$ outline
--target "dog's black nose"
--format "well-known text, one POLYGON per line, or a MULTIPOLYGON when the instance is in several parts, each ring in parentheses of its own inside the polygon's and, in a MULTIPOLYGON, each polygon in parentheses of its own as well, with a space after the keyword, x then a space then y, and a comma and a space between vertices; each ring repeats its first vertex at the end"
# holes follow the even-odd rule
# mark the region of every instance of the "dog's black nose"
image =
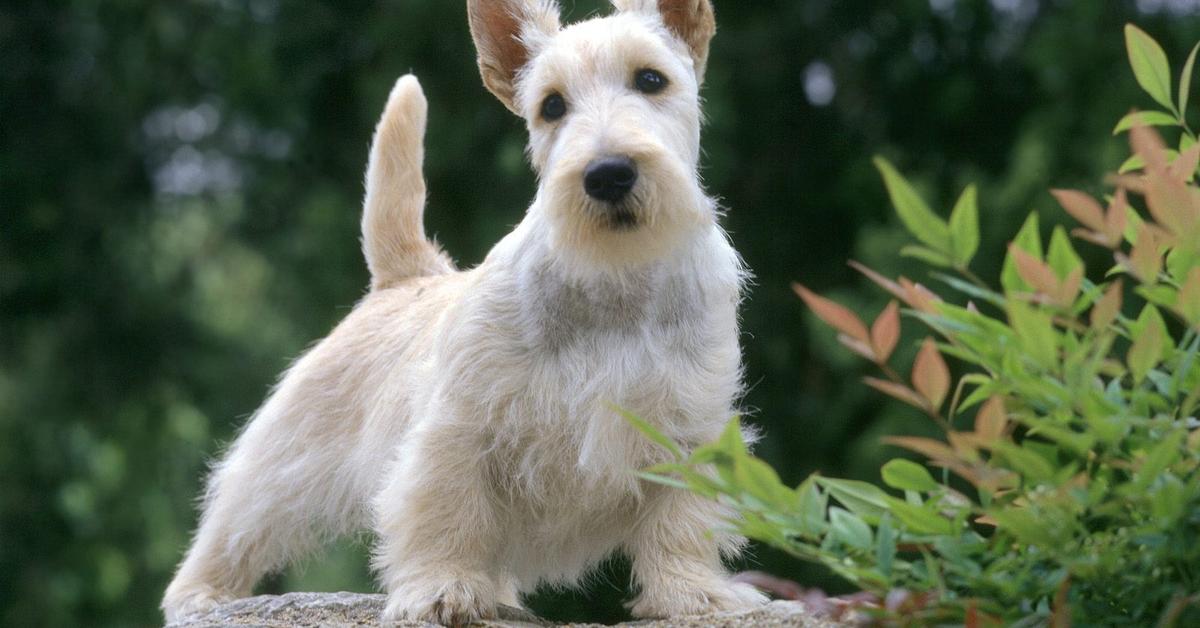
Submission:
POLYGON ((637 171, 636 166, 632 159, 624 156, 607 156, 595 159, 588 164, 584 172, 584 189, 589 196, 595 199, 607 202, 617 202, 624 198, 633 187, 637 179, 637 171))

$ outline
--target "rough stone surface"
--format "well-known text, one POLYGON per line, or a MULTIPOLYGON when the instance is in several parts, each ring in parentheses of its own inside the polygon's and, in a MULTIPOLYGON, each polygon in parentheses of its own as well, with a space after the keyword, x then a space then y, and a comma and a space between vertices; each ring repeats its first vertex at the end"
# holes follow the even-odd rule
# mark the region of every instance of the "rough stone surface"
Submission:
MULTIPOLYGON (((293 593, 277 596, 264 595, 235 601, 224 605, 208 613, 171 624, 166 628, 190 628, 247 627, 278 628, 298 626, 313 627, 372 627, 381 625, 378 618, 384 604, 384 596, 376 594, 341 593, 293 593)), ((832 628, 849 625, 811 616, 799 602, 776 601, 756 610, 657 620, 637 621, 619 625, 640 628, 832 628)), ((556 626, 519 609, 501 607, 499 620, 477 622, 471 626, 491 628, 526 628, 556 626)), ((393 625, 399 628, 431 627, 435 625, 421 622, 401 622, 393 625)), ((568 624, 573 628, 595 628, 600 624, 568 624)))

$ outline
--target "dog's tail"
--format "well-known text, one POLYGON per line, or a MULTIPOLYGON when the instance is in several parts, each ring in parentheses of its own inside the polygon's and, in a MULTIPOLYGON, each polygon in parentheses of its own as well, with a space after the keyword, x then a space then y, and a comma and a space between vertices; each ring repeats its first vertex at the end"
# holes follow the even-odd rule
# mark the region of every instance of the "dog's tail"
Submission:
POLYGON ((422 172, 423 156, 423 142, 427 113, 427 103, 416 77, 410 74, 402 77, 395 84, 374 134, 365 184, 366 191, 362 221, 363 249, 371 276, 371 289, 376 290, 387 288, 407 278, 454 272, 454 265, 438 245, 427 238, 423 226, 423 213, 427 193, 422 172))

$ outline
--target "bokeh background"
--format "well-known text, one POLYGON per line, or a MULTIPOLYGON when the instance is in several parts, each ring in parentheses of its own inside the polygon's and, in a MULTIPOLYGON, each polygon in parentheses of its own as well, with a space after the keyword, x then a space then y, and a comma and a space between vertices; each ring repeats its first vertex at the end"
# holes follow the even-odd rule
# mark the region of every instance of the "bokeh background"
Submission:
MULTIPOLYGON (((311 1, 245 0, 38 0, 0 3, 0 622, 7 626, 134 626, 160 623, 157 602, 195 522, 194 504, 206 463, 257 405, 287 362, 328 331, 364 292, 367 277, 357 243, 361 181, 371 129, 393 80, 410 69, 421 77, 431 103, 427 168, 431 199, 426 223, 464 267, 474 264, 521 217, 535 184, 522 155, 524 129, 480 86, 462 0, 311 1)), ((943 211, 967 182, 979 183, 985 239, 975 271, 994 278, 1005 241, 1031 208, 1052 222, 1063 218, 1045 191, 1054 184, 1097 191, 1127 153, 1111 126, 1133 106, 1149 107, 1126 65, 1121 27, 1135 21, 1161 42, 1176 69, 1200 34, 1200 0, 716 0, 719 24, 706 85, 705 180, 729 209, 724 223, 757 277, 743 309, 751 420, 767 433, 758 451, 794 483, 813 471, 876 480, 885 432, 930 430, 921 417, 868 391, 857 380, 867 369, 816 326, 788 287, 797 279, 872 316, 885 302, 844 264, 851 257, 893 274, 923 275, 895 252, 904 240, 869 158, 876 153, 891 157, 943 211)), ((264 583, 261 590, 373 590, 361 537, 264 583)), ((538 594, 534 609, 554 619, 620 620, 628 567, 616 560, 581 591, 538 594)), ((832 591, 845 587, 822 571, 758 548, 745 564, 832 591)), ((598 11, 600 2, 564 1, 568 17, 581 18, 598 11)))

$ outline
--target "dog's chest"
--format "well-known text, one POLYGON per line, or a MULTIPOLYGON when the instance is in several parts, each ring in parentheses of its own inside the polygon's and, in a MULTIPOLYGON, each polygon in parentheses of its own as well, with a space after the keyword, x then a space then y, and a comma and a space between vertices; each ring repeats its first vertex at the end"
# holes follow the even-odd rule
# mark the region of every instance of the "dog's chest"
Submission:
POLYGON ((738 390, 739 373, 734 302, 712 299, 694 280, 653 278, 619 285, 581 285, 541 278, 537 284, 525 287, 521 323, 513 327, 524 349, 504 378, 510 386, 508 400, 493 417, 495 478, 508 494, 552 511, 564 506, 577 510, 582 495, 588 495, 587 503, 604 509, 624 504, 639 491, 633 470, 661 460, 662 451, 624 421, 617 409, 635 413, 684 443, 699 443, 713 438, 727 418, 738 390))

